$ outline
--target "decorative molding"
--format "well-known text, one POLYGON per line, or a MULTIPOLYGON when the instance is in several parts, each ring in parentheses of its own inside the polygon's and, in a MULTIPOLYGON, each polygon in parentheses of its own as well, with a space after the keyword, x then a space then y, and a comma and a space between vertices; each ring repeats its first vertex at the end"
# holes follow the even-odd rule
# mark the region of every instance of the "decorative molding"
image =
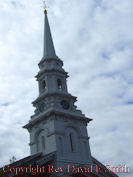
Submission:
POLYGON ((71 128, 75 130, 79 136, 82 136, 79 128, 74 125, 76 124, 73 125, 72 123, 68 123, 65 127, 65 131, 69 128, 71 128))
POLYGON ((64 96, 62 97, 66 98, 64 97, 71 98, 76 101, 77 101, 77 97, 73 96, 70 94, 62 92, 47 92, 45 93, 45 92, 40 95, 39 96, 36 100, 31 103, 34 105, 43 99, 49 96, 64 96))

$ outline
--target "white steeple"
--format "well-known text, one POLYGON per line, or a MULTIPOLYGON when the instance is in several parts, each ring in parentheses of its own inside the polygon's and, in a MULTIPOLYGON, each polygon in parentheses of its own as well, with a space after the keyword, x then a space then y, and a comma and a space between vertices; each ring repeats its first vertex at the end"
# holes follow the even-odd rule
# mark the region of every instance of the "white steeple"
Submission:
POLYGON ((57 58, 55 51, 55 50, 52 37, 50 28, 47 16, 47 10, 44 10, 44 39, 43 54, 43 59, 52 58, 57 58))
POLYGON ((57 156, 56 163, 63 164, 86 164, 91 163, 91 155, 89 145, 87 130, 87 125, 92 119, 86 117, 75 105, 77 98, 68 93, 67 84, 67 80, 68 74, 63 68, 63 61, 57 57, 55 51, 51 33, 47 16, 47 10, 44 11, 45 16, 44 25, 44 52, 43 57, 39 64, 40 71, 38 73, 36 77, 38 82, 39 88, 39 95, 35 101, 33 101, 33 105, 35 109, 34 115, 31 116, 31 119, 28 124, 23 127, 27 128, 30 134, 30 143, 31 155, 41 152, 45 154, 51 153, 55 151, 57 156))

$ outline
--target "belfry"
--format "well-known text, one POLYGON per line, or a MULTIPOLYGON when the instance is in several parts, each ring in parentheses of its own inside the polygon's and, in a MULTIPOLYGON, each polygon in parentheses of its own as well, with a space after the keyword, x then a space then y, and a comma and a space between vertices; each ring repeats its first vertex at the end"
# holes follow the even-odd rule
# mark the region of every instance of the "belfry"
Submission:
MULTIPOLYGON (((63 68, 63 62, 56 54, 48 19, 47 14, 47 10, 44 10, 44 35, 43 56, 39 64, 39 71, 36 77, 38 83, 39 89, 39 95, 32 103, 35 108, 34 114, 31 117, 30 121, 24 126, 28 131, 30 135, 30 147, 31 155, 25 158, 15 162, 10 166, 20 168, 18 167, 28 165, 33 167, 37 166, 41 167, 45 167, 45 172, 38 174, 36 170, 36 174, 40 176, 69 177, 118 177, 115 173, 108 171, 105 166, 95 159, 91 154, 89 142, 89 137, 87 131, 87 126, 92 119, 86 117, 75 105, 77 98, 73 96, 68 92, 67 83, 68 74, 63 68)), ((29 176, 24 167, 22 176, 29 176)), ((10 176, 10 173, 7 173, 7 176, 10 176)), ((12 176, 16 176, 13 173, 12 176)))

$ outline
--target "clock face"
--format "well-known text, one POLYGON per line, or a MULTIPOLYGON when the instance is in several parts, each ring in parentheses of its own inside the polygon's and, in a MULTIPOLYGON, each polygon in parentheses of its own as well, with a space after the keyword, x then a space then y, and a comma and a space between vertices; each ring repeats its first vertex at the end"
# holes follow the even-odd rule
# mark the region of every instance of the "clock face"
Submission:
POLYGON ((39 111, 42 112, 45 110, 45 103, 41 103, 39 107, 39 111))
POLYGON ((70 106, 68 101, 64 100, 62 100, 60 104, 62 105, 63 109, 69 109, 70 106))

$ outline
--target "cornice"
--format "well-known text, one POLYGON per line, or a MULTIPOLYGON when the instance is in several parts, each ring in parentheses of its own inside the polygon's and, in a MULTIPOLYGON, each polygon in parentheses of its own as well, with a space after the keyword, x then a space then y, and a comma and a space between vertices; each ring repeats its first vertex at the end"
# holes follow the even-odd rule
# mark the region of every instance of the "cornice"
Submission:
MULTIPOLYGON (((93 120, 90 118, 85 117, 80 115, 68 112, 62 112, 58 110, 54 109, 49 109, 49 111, 45 112, 44 113, 39 115, 35 118, 34 119, 32 118, 29 122, 29 123, 24 126, 23 127, 23 128, 27 128, 28 129, 33 126, 38 122, 42 121, 44 119, 48 119, 50 115, 51 116, 52 115, 63 116, 63 118, 72 120, 72 118, 76 121, 82 121, 86 123, 86 124, 90 122, 91 121, 93 120)), ((57 119, 57 117, 53 117, 55 118, 51 118, 53 119, 57 119)))
POLYGON ((62 96, 66 98, 72 98, 76 101, 77 101, 77 97, 70 95, 72 94, 61 92, 45 92, 47 93, 43 93, 40 95, 39 96, 36 100, 32 102, 33 105, 37 103, 43 99, 48 97, 51 96, 62 96))
POLYGON ((52 69, 46 69, 40 70, 36 76, 34 77, 38 79, 38 76, 39 78, 42 74, 46 73, 50 73, 53 72, 60 73, 64 75, 65 75, 66 78, 70 77, 68 76, 68 72, 66 72, 62 69, 50 68, 52 69))
POLYGON ((42 63, 46 61, 47 62, 54 61, 61 62, 62 66, 63 65, 63 61, 59 58, 58 57, 56 58, 42 58, 38 65, 40 66, 42 63))

